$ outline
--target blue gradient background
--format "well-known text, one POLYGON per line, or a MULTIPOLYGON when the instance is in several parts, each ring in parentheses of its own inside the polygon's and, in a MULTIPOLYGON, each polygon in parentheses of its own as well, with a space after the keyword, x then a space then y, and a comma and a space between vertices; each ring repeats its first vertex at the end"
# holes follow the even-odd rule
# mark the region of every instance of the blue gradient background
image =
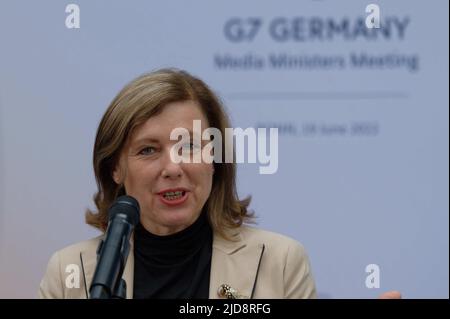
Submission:
POLYGON ((338 37, 332 41, 276 42, 267 33, 267 24, 276 17, 350 17, 365 17, 365 6, 371 2, 356 1, 199 1, 0 1, 0 8, 0 298, 34 298, 51 253, 69 244, 95 236, 98 232, 84 224, 84 210, 93 206, 92 197, 96 190, 91 161, 96 128, 109 103, 124 84, 144 72, 164 67, 180 67, 204 79, 224 99, 234 126, 251 127, 266 123, 296 126, 297 133, 280 133, 278 173, 271 175, 259 175, 257 165, 239 165, 238 189, 241 196, 253 194, 252 208, 257 212, 260 227, 285 234, 302 242, 309 253, 320 298, 373 298, 385 290, 399 289, 405 298, 449 298, 449 192, 448 1, 379 1, 382 23, 384 16, 410 17, 404 38, 346 41, 338 37), (214 54, 227 53, 242 56, 250 52, 264 56, 271 52, 282 52, 348 56, 349 52, 416 54, 419 58, 419 70, 412 72, 405 69, 281 70, 220 70, 214 63, 214 54), (373 136, 324 135, 306 136, 297 132, 306 124, 348 124, 356 121, 376 123, 379 132, 373 136), (260 17, 264 25, 252 42, 233 43, 225 39, 223 25, 232 17, 260 17), (77 30, 65 28, 65 6, 70 3, 79 4, 81 11, 81 28, 77 30), (380 289, 365 288, 365 265, 378 264, 381 270, 380 289), (329 92, 345 92, 335 98, 326 97, 329 92))

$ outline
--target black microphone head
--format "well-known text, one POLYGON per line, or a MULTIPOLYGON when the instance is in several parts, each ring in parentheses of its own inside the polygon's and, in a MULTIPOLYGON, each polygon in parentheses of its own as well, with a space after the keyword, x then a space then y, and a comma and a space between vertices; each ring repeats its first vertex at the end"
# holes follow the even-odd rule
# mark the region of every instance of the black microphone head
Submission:
POLYGON ((119 214, 124 215, 128 222, 135 226, 139 222, 140 214, 140 207, 138 201, 134 198, 130 196, 125 195, 117 198, 112 205, 109 211, 109 219, 110 221, 114 218, 119 214))

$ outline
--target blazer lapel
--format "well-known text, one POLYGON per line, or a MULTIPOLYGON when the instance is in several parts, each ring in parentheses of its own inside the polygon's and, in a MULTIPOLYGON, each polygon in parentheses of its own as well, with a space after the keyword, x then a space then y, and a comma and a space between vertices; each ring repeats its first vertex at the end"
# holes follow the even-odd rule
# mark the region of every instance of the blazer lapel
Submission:
POLYGON ((133 240, 134 236, 132 236, 130 240, 130 248, 129 253, 122 277, 124 279, 126 283, 126 298, 128 299, 132 299, 133 297, 133 292, 134 286, 133 288, 134 278, 134 249, 133 245, 134 241, 133 240))
POLYGON ((227 240, 215 233, 214 235, 211 267, 209 296, 211 299, 220 298, 233 298, 225 292, 231 290, 234 298, 251 298, 253 294, 254 287, 256 283, 259 266, 264 250, 264 244, 250 245, 241 234, 238 229, 234 229, 230 234, 233 241, 227 240))
POLYGON ((82 267, 82 274, 85 287, 86 296, 87 294, 86 298, 89 298, 89 290, 93 277, 95 270, 95 269, 97 262, 97 258, 96 251, 94 250, 85 250, 80 252, 80 260, 82 267))

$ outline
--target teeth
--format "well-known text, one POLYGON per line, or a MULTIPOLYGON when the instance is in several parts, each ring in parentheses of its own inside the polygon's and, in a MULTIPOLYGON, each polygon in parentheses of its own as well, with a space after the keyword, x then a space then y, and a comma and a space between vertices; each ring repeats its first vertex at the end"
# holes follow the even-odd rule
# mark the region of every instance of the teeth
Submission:
POLYGON ((165 192, 164 195, 171 196, 177 196, 182 194, 182 191, 177 191, 175 192, 165 192))
POLYGON ((177 191, 173 192, 166 192, 162 195, 167 199, 172 200, 180 198, 183 194, 183 191, 177 191))

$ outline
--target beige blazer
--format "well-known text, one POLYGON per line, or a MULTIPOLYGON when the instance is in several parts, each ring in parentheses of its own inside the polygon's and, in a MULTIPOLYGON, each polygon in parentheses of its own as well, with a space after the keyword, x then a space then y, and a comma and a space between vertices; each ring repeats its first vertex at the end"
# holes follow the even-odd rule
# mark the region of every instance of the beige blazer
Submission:
MULTIPOLYGON (((227 240, 214 233, 213 242, 210 281, 209 298, 225 298, 220 288, 224 283, 233 289, 236 295, 242 298, 316 298, 315 284, 313 279, 307 254, 301 244, 291 238, 278 234, 246 226, 242 226, 229 232, 234 241, 227 240)), ((95 271, 97 247, 102 236, 90 240, 81 242, 63 249, 53 254, 50 260, 45 274, 41 282, 38 294, 40 298, 86 298, 95 271), (75 274, 74 269, 79 270, 79 279, 75 274)), ((126 281, 127 289, 127 298, 133 298, 134 262, 133 248, 131 245, 129 254, 122 278, 126 281)))

